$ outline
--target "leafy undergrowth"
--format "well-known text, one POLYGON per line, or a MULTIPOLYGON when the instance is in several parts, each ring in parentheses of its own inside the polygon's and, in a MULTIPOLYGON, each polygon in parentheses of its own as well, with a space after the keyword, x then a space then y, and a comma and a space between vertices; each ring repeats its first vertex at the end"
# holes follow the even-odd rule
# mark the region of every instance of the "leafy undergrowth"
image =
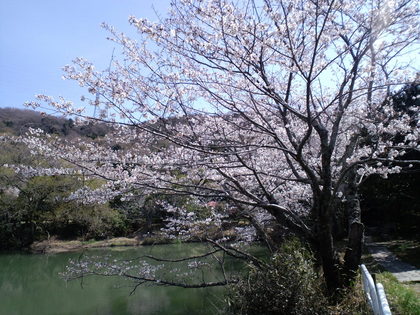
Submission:
POLYGON ((296 239, 290 239, 284 243, 278 252, 271 257, 266 266, 259 268, 253 265, 249 266, 249 273, 236 284, 230 287, 228 298, 229 311, 234 314, 252 315, 256 314, 295 315, 304 314, 333 315, 350 314, 359 315, 370 314, 369 307, 366 302, 361 284, 360 275, 355 281, 354 285, 348 288, 345 292, 341 292, 342 296, 339 304, 332 304, 325 295, 325 284, 323 279, 317 271, 312 254, 296 239))
POLYGON ((420 315, 420 300, 417 296, 414 290, 408 286, 399 282, 391 273, 387 272, 384 272, 377 274, 377 281, 383 284, 388 301, 389 301, 392 313, 398 315, 420 315))

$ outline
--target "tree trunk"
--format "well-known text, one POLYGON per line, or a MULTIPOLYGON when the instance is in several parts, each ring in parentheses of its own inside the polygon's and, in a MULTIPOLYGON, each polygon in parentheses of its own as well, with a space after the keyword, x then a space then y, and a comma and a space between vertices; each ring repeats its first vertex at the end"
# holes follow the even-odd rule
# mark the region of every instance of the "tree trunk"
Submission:
POLYGON ((359 222, 355 222, 351 224, 349 231, 348 242, 346 250, 344 261, 344 267, 345 285, 349 285, 351 281, 357 273, 358 268, 360 264, 361 259, 363 239, 364 225, 359 222))
POLYGON ((334 247, 333 232, 331 216, 330 199, 327 193, 327 196, 323 196, 318 199, 313 210, 317 217, 316 223, 314 227, 317 243, 317 253, 318 251, 323 272, 323 276, 326 283, 328 294, 331 298, 336 295, 338 289, 342 287, 342 283, 340 273, 340 267, 339 260, 334 247))
POLYGON ((343 272, 344 276, 344 284, 349 285, 354 278, 356 274, 361 261, 361 259, 363 240, 364 226, 361 222, 361 211, 359 198, 357 193, 356 174, 354 169, 350 174, 346 191, 347 201, 345 204, 348 220, 348 227, 349 231, 348 236, 348 243, 344 259, 344 268, 343 272))
POLYGON ((326 282, 328 294, 330 296, 336 295, 338 289, 342 287, 342 283, 340 274, 339 270, 340 268, 339 261, 334 248, 333 240, 332 235, 332 231, 330 223, 320 224, 320 229, 318 233, 318 244, 321 260, 324 278, 326 282))

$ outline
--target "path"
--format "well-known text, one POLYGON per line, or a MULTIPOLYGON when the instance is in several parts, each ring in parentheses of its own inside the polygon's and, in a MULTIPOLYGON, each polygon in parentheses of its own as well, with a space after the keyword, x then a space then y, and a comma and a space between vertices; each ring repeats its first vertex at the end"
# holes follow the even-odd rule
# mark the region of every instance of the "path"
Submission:
POLYGON ((417 269, 413 266, 400 260, 385 246, 377 243, 371 242, 367 242, 366 245, 372 257, 381 265, 387 270, 393 274, 400 282, 420 282, 420 269, 417 269))

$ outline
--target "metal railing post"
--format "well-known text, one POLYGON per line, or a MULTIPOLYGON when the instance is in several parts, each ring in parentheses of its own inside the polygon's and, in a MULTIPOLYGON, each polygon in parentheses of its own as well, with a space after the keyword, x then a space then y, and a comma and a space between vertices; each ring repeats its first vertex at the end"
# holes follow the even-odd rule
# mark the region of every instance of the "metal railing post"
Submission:
POLYGON ((382 284, 374 282, 373 278, 367 269, 365 265, 361 264, 360 268, 362 276, 363 288, 365 292, 367 300, 371 307, 375 315, 391 315, 390 309, 382 284))

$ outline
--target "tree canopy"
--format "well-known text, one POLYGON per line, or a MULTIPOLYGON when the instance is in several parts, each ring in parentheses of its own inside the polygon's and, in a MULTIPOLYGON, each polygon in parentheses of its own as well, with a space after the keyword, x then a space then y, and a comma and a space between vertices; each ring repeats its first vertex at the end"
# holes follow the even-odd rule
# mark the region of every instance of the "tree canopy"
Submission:
MULTIPOLYGON (((86 106, 96 106, 100 115, 89 117, 74 103, 41 95, 28 105, 35 107, 46 104, 67 114, 112 124, 116 130, 100 142, 72 142, 44 136, 39 130, 24 139, 30 148, 50 157, 64 159, 90 175, 106 179, 107 183, 98 189, 79 192, 92 201, 107 200, 119 195, 148 194, 188 195, 198 204, 208 206, 210 202, 223 202, 222 213, 213 207, 204 221, 221 222, 230 210, 248 219, 271 247, 277 247, 266 231, 266 220, 274 221, 308 241, 316 251, 330 292, 348 282, 360 261, 363 228, 356 187, 371 174, 389 175, 400 171, 419 161, 398 159, 409 148, 418 149, 418 108, 412 108, 410 115, 395 109, 390 100, 395 89, 414 80, 416 74, 410 52, 417 47, 419 20, 417 2, 408 0, 392 1, 275 0, 219 1, 178 0, 172 2, 168 17, 156 22, 134 17, 128 19, 139 34, 137 39, 132 39, 105 24, 111 35, 110 39, 121 47, 121 60, 114 59, 106 71, 97 71, 92 63, 80 57, 65 69, 65 77, 86 87, 89 95, 82 98, 86 106), (338 211, 344 207, 349 228, 348 249, 343 262, 337 257, 333 229, 338 211), (125 150, 113 150, 111 143, 125 146, 125 150), (396 134, 401 136, 397 144, 394 140, 396 134)), ((186 227, 195 216, 167 205, 174 212, 178 211, 186 227)))

